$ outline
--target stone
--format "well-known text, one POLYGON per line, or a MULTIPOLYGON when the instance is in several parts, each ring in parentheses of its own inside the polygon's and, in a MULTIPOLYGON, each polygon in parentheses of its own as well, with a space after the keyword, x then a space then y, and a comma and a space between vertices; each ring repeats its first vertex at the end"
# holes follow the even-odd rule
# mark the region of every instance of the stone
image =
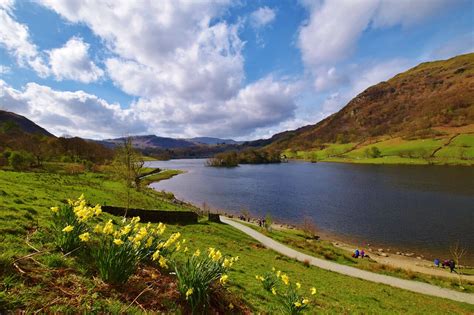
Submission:
POLYGON ((383 252, 384 251, 381 247, 380 249, 379 247, 378 252, 383 252))

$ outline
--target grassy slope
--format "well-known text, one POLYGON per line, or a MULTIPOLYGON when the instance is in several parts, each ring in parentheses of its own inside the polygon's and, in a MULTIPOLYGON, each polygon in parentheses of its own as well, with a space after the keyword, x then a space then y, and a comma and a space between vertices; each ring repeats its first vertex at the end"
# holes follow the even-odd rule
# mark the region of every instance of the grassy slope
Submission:
POLYGON ((449 140, 454 135, 448 135, 436 138, 411 140, 404 140, 400 138, 396 138, 379 141, 371 144, 359 144, 355 143, 341 144, 326 144, 326 148, 322 150, 306 150, 296 151, 286 150, 284 153, 290 158, 309 160, 340 162, 367 163, 372 164, 447 164, 474 165, 474 134, 461 134, 457 136, 448 144, 449 140), (365 157, 365 150, 374 146, 380 149, 381 153, 381 158, 369 158, 365 157), (422 153, 431 153, 440 148, 429 160, 422 157, 422 153), (401 157, 408 154, 412 157, 401 157))
MULTIPOLYGON (((33 311, 47 305, 56 299, 54 308, 49 310, 65 311, 73 299, 70 295, 53 290, 51 285, 70 283, 69 294, 79 293, 80 300, 77 305, 84 307, 83 311, 99 310, 109 312, 117 311, 128 305, 118 300, 116 291, 112 289, 108 296, 97 290, 97 281, 92 278, 93 274, 87 261, 72 256, 64 257, 54 251, 48 237, 49 206, 57 204, 59 200, 77 196, 83 192, 92 203, 123 204, 120 191, 121 185, 110 180, 101 174, 64 175, 41 173, 21 173, 0 171, 0 233, 2 240, 0 244, 0 308, 8 303, 8 307, 22 307, 33 311), (41 274, 41 281, 30 281, 27 276, 21 276, 17 270, 12 267, 12 259, 34 252, 25 242, 27 231, 33 231, 38 224, 40 229, 30 237, 30 243, 40 250, 52 250, 34 257, 47 270, 41 274)), ((262 274, 273 266, 288 273, 291 278, 302 282, 304 286, 315 286, 319 290, 316 309, 324 313, 400 312, 407 313, 473 313, 474 306, 425 296, 332 273, 312 267, 308 267, 263 248, 246 236, 232 228, 224 225, 204 222, 200 224, 181 227, 169 226, 169 231, 180 230, 184 237, 188 239, 191 249, 198 247, 202 249, 212 246, 222 249, 227 254, 238 255, 242 258, 230 274, 231 284, 230 290, 243 297, 255 311, 274 312, 276 305, 271 296, 265 292, 255 280, 255 274, 262 274)), ((135 207, 171 209, 179 207, 162 200, 158 200, 153 192, 145 191, 135 194, 135 207)), ((126 311, 132 313, 140 312, 139 308, 132 306, 126 311)))

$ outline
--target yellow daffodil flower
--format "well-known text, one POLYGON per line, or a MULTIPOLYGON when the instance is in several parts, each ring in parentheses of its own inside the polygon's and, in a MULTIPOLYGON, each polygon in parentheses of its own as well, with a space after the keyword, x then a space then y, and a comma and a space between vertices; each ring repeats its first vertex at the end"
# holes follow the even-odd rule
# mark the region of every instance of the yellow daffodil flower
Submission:
POLYGON ((120 239, 114 239, 113 243, 114 241, 114 245, 115 244, 119 246, 123 244, 124 242, 120 239))
POLYGON ((299 308, 300 307, 303 305, 298 301, 296 302, 294 302, 295 307, 299 308))
POLYGON ((55 206, 56 207, 52 207, 50 208, 53 213, 57 213, 59 211, 59 207, 55 206))
POLYGON ((102 231, 105 234, 113 234, 114 230, 112 220, 109 220, 105 225, 102 231))
POLYGON ((66 232, 67 233, 71 232, 74 228, 74 226, 70 225, 69 225, 62 229, 62 232, 66 232))
POLYGON ((275 294, 276 296, 277 292, 274 286, 273 288, 272 286, 271 291, 274 296, 275 294))
POLYGON ((302 300, 302 304, 306 305, 309 304, 309 300, 305 298, 302 300))
POLYGON ((296 282, 296 286, 298 290, 299 289, 301 288, 301 284, 298 282, 296 282))
POLYGON ((311 293, 311 295, 315 295, 317 292, 316 288, 312 287, 310 291, 311 293))
POLYGON ((202 254, 201 253, 199 249, 198 249, 194 252, 193 256, 198 257, 202 254))
POLYGON ((90 240, 90 236, 89 232, 86 232, 80 235, 79 236, 80 240, 84 242, 88 242, 90 240))
POLYGON ((281 277, 281 279, 285 285, 289 285, 289 278, 286 274, 282 274, 281 277))
POLYGON ((190 288, 186 291, 185 296, 186 294, 186 300, 192 295, 194 290, 192 289, 194 288, 190 288))
POLYGON ((228 279, 228 275, 222 275, 220 278, 219 282, 222 284, 225 284, 226 283, 228 279))

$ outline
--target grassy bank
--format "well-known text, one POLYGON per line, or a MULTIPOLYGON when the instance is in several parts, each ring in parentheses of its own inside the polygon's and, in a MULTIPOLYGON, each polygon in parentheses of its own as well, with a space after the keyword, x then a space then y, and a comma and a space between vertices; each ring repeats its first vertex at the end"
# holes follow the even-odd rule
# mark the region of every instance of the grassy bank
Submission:
POLYGON ((319 161, 357 163, 376 164, 403 164, 424 165, 428 164, 447 165, 474 165, 474 134, 470 133, 461 134, 447 135, 429 139, 405 140, 401 138, 381 139, 376 139, 361 143, 331 144, 326 144, 319 148, 311 150, 298 151, 292 150, 287 150, 282 153, 291 159, 301 159, 315 162, 319 161), (373 148, 377 149, 377 154, 372 153, 373 148))
POLYGON ((159 181, 168 179, 180 174, 184 173, 184 171, 178 170, 162 170, 164 171, 147 176, 146 176, 142 178, 142 184, 146 186, 154 182, 158 182, 159 181))
MULTIPOLYGON (((146 310, 170 312, 178 312, 176 296, 159 294, 153 291, 147 291, 137 297, 147 285, 147 272, 156 267, 146 265, 126 284, 120 287, 106 286, 98 279, 87 253, 64 256, 53 247, 49 228, 51 215, 49 207, 69 198, 77 197, 82 193, 93 203, 125 205, 122 184, 104 174, 90 173, 75 175, 44 173, 32 173, 0 171, 0 233, 2 240, 0 244, 0 310, 19 310, 49 312, 76 312, 144 313, 143 305, 147 306, 146 310)), ((287 273, 291 280, 301 282, 304 286, 317 288, 316 303, 307 313, 381 313, 385 312, 406 313, 425 313, 442 314, 447 312, 465 314, 474 313, 474 306, 422 295, 337 274, 302 264, 264 248, 248 237, 229 226, 203 221, 199 224, 184 226, 168 226, 168 233, 179 230, 187 240, 190 249, 214 247, 221 249, 223 253, 241 257, 229 275, 230 283, 229 289, 235 297, 243 300, 253 312, 278 313, 278 305, 272 295, 265 291, 255 279, 255 275, 270 271, 272 266, 287 273)), ((132 206, 151 209, 184 209, 179 205, 175 205, 151 190, 145 189, 139 192, 134 191, 132 206)), ((155 282, 166 284, 172 282, 172 277, 163 270, 155 269, 162 275, 155 282)), ((104 219, 111 217, 104 213, 104 219)))
POLYGON ((342 264, 373 272, 397 277, 410 280, 414 280, 432 284, 443 287, 469 293, 474 293, 474 284, 464 281, 461 289, 458 279, 454 278, 453 279, 434 276, 393 267, 378 263, 374 260, 370 259, 355 259, 351 257, 351 253, 343 249, 334 246, 331 241, 323 240, 308 239, 307 235, 303 231, 296 229, 273 229, 269 231, 265 228, 257 226, 253 224, 243 223, 252 228, 269 237, 294 249, 310 255, 342 264))

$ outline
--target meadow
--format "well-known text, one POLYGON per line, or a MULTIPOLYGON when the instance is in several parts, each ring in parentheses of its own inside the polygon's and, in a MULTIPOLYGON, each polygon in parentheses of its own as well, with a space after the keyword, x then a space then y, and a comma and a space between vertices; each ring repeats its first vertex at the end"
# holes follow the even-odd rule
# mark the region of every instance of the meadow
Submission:
MULTIPOLYGON (((28 312, 78 312, 99 313, 104 312, 141 314, 151 311, 180 312, 187 301, 176 292, 176 278, 166 270, 154 264, 141 265, 139 271, 124 284, 119 286, 105 284, 99 277, 86 249, 66 255, 57 250, 53 241, 50 207, 65 203, 68 198, 76 198, 83 193, 91 204, 114 205, 123 206, 126 201, 123 192, 123 184, 103 173, 70 174, 59 172, 24 172, 0 171, 0 236, 0 311, 24 310, 28 312)), ((199 248, 203 251, 210 247, 220 249, 223 255, 240 256, 230 271, 227 288, 220 299, 225 302, 229 312, 232 302, 241 312, 279 313, 279 304, 272 294, 264 290, 255 276, 271 272, 272 267, 286 273, 292 282, 299 281, 303 288, 315 287, 318 291, 307 313, 427 313, 438 314, 451 313, 468 314, 474 312, 474 306, 414 293, 337 274, 300 263, 262 247, 259 243, 227 225, 209 222, 204 217, 199 224, 182 226, 168 225, 167 233, 180 232, 191 252, 199 248)), ((147 209, 190 209, 188 205, 176 204, 166 196, 145 187, 140 191, 133 191, 132 206, 147 209)), ((112 220, 118 224, 121 220, 105 213, 99 221, 112 220)))

